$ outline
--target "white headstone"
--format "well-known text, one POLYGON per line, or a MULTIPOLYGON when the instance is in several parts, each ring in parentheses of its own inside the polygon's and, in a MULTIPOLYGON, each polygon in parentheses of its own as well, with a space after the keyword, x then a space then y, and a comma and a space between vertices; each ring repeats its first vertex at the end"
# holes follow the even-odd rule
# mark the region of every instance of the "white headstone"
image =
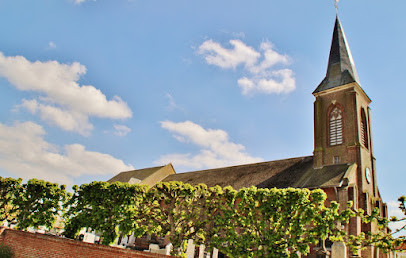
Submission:
POLYGON ((213 253, 212 258, 218 258, 218 249, 214 248, 213 249, 213 253))
POLYGON ((84 235, 83 242, 90 243, 94 243, 95 241, 95 235, 91 233, 85 233, 84 235))
POLYGON ((194 258, 195 250, 195 244, 194 244, 192 239, 189 239, 187 244, 187 248, 186 253, 187 258, 194 258))
POLYGON ((334 242, 331 249, 331 258, 347 258, 347 250, 345 244, 342 242, 334 242))
POLYGON ((204 257, 205 251, 205 244, 204 246, 203 244, 199 246, 199 258, 206 258, 204 257))

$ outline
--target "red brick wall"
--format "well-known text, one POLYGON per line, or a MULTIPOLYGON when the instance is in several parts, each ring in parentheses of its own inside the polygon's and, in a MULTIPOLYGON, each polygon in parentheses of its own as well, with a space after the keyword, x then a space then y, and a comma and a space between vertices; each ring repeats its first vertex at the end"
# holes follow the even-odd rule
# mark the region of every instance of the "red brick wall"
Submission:
POLYGON ((10 229, 0 228, 0 241, 3 245, 10 246, 15 253, 15 257, 39 257, 43 258, 50 257, 96 257, 100 258, 131 257, 170 257, 168 256, 148 253, 94 244, 85 243, 74 240, 41 234, 38 234, 14 230, 10 229))

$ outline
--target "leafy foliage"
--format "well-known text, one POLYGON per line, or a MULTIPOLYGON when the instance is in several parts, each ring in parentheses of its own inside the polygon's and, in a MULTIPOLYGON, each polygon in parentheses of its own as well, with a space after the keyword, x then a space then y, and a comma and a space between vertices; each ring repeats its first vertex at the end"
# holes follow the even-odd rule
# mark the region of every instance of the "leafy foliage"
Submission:
POLYGON ((162 183, 162 181, 150 189, 147 194, 148 217, 145 221, 150 227, 149 231, 162 236, 168 235, 170 241, 174 247, 174 254, 181 255, 186 251, 186 241, 191 238, 197 243, 205 243, 207 246, 207 236, 212 219, 212 210, 210 205, 216 203, 216 199, 212 197, 217 195, 223 190, 219 187, 209 188, 203 184, 193 186, 179 182, 162 183))
POLYGON ((230 192, 230 194, 234 194, 232 202, 225 203, 221 210, 223 215, 217 220, 221 230, 216 232, 215 245, 223 252, 231 256, 237 256, 242 253, 247 252, 248 257, 275 257, 295 255, 298 251, 306 255, 309 251, 309 244, 316 244, 322 231, 317 219, 322 215, 322 211, 326 209, 323 204, 326 196, 321 190, 310 191, 306 189, 258 189, 253 187, 246 189, 242 189, 237 192, 230 192))
POLYGON ((0 246, 0 257, 3 258, 10 258, 14 257, 14 252, 11 248, 11 247, 4 245, 1 243, 0 246))
POLYGON ((209 188, 204 185, 193 186, 179 182, 170 182, 168 183, 159 183, 148 191, 147 195, 150 205, 148 224, 155 228, 155 233, 162 236, 168 235, 170 240, 174 247, 174 254, 181 255, 186 251, 185 240, 192 239, 198 244, 204 244, 210 248, 216 247, 222 252, 232 257, 244 255, 248 257, 258 257, 265 256, 269 257, 296 256, 297 251, 303 254, 309 253, 310 244, 316 244, 320 238, 325 239, 331 236, 338 239, 344 234, 336 226, 338 220, 347 222, 351 213, 338 213, 338 204, 334 203, 328 208, 323 205, 327 195, 321 190, 295 189, 258 189, 254 187, 246 188, 236 191, 229 187, 225 188, 215 187, 209 188))
POLYGON ((377 247, 385 252, 395 251, 398 246, 406 241, 406 236, 402 236, 395 238, 392 236, 406 230, 406 223, 404 225, 392 232, 389 231, 389 224, 397 222, 406 222, 406 207, 405 208, 406 196, 402 196, 398 199, 399 203, 399 207, 404 214, 404 218, 399 218, 395 217, 387 218, 380 217, 378 209, 374 210, 371 215, 364 215, 362 209, 358 212, 362 214, 357 215, 362 219, 363 223, 374 223, 379 229, 375 232, 370 232, 362 233, 356 236, 354 235, 348 235, 348 245, 352 248, 353 252, 356 252, 356 248, 360 249, 364 249, 368 246, 372 245, 377 247))
MULTIPOLYGON (((0 217, 0 221, 16 219, 19 228, 45 226, 51 229, 58 214, 65 218, 65 235, 74 238, 81 228, 87 227, 102 233, 103 244, 108 245, 118 237, 118 233, 127 234, 134 233, 136 238, 146 234, 155 234, 162 237, 168 237, 173 246, 173 255, 185 256, 187 239, 191 239, 197 244, 203 244, 210 249, 215 247, 228 256, 261 257, 297 257, 297 253, 305 254, 309 253, 311 245, 316 245, 320 240, 343 241, 355 252, 372 244, 385 251, 393 250, 405 237, 394 239, 392 234, 404 230, 406 226, 392 233, 388 232, 389 223, 405 220, 394 218, 380 218, 378 209, 366 216, 361 209, 355 210, 351 208, 352 202, 341 208, 335 201, 325 207, 326 195, 322 190, 294 189, 270 189, 244 188, 237 191, 229 187, 208 187, 203 184, 194 186, 180 182, 159 183, 150 189, 146 186, 121 183, 94 182, 73 187, 74 195, 66 194, 65 187, 40 180, 33 179, 22 185, 20 179, 0 178, 0 217), (358 217, 364 223, 373 223, 380 229, 375 232, 362 233, 356 236, 348 235, 345 228, 350 218, 358 217)), ((399 199, 401 208, 406 218, 405 197, 399 199)))
POLYGON ((2 224, 6 220, 10 222, 14 221, 16 214, 16 208, 13 203, 16 197, 16 195, 21 186, 20 183, 21 183, 21 179, 6 178, 0 177, 0 197, 1 195, 0 202, 0 224, 2 224))
POLYGON ((18 223, 18 228, 23 229, 30 227, 38 228, 40 226, 44 226, 48 228, 52 228, 56 220, 56 218, 62 210, 62 204, 66 201, 68 196, 65 190, 66 186, 35 179, 30 179, 27 183, 22 185, 18 190, 13 202, 17 210, 16 215, 16 219, 18 223))
POLYGON ((147 188, 146 186, 124 184, 119 182, 111 184, 104 182, 93 182, 89 184, 84 184, 79 187, 74 186, 74 194, 67 204, 68 210, 66 214, 67 220, 65 231, 67 236, 73 237, 78 233, 81 228, 86 227, 102 232, 103 244, 107 245, 113 242, 118 236, 119 231, 125 234, 129 234, 130 232, 134 232, 136 236, 142 236, 146 231, 146 226, 138 220, 144 212, 144 199, 147 188))

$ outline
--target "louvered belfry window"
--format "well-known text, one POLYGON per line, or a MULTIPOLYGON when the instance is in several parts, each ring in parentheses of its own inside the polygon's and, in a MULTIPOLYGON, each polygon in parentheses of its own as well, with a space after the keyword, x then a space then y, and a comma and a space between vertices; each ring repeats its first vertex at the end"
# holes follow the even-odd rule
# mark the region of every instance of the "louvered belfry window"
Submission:
POLYGON ((342 144, 343 142, 343 137, 342 116, 342 112, 340 108, 336 107, 334 107, 330 114, 329 121, 330 144, 331 146, 336 145, 342 144))
POLYGON ((361 142, 364 147, 369 148, 368 140, 367 125, 366 120, 366 116, 364 110, 365 109, 361 109, 361 129, 360 127, 361 135, 361 142))

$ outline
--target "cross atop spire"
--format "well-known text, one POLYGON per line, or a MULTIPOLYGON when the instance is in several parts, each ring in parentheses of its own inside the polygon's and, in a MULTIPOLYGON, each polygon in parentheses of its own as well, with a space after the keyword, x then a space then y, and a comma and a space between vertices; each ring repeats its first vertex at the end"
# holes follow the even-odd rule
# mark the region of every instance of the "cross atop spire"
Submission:
POLYGON ((338 4, 339 0, 334 0, 334 5, 336 10, 336 14, 338 14, 338 4))
POLYGON ((333 88, 346 84, 353 82, 359 83, 359 81, 351 53, 347 43, 345 35, 338 17, 337 15, 334 29, 331 46, 326 76, 313 93, 316 93, 325 90, 333 88))

